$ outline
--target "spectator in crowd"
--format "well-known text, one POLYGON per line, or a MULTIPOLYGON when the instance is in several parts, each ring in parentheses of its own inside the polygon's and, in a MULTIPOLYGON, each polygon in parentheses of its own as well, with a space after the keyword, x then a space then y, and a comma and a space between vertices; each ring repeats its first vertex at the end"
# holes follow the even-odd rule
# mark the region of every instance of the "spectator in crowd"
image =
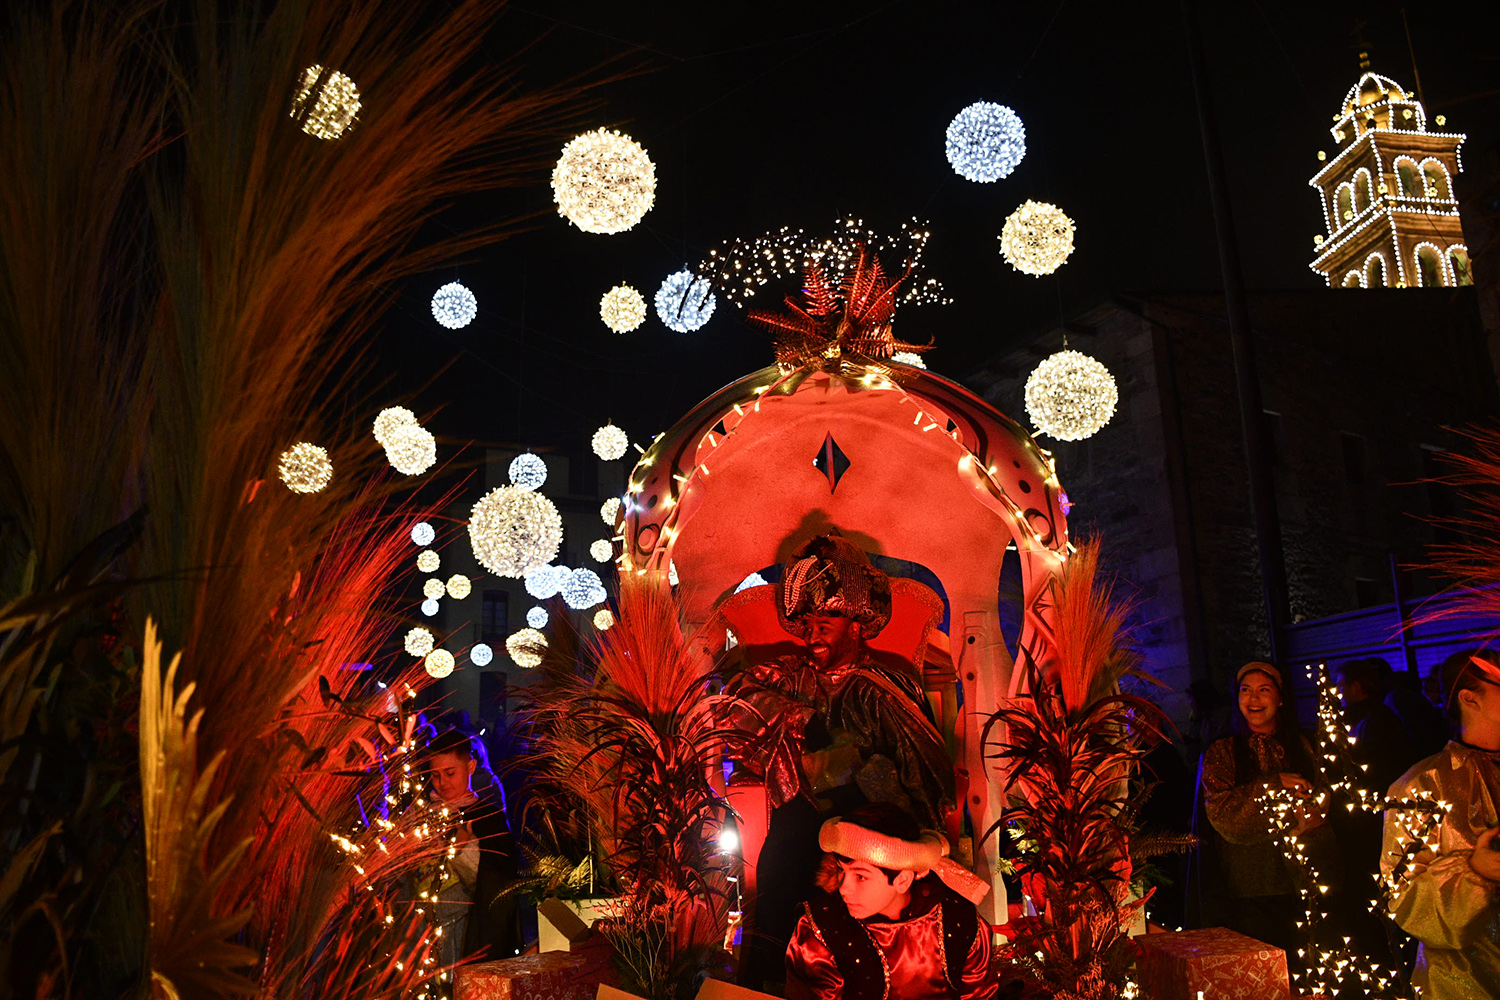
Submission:
POLYGON ((1397 715, 1384 701, 1390 670, 1389 665, 1376 657, 1347 661, 1338 668, 1336 675, 1344 707, 1344 722, 1354 742, 1354 752, 1357 760, 1366 767, 1364 787, 1381 793, 1418 758, 1411 754, 1409 733, 1397 715))
POLYGON ((1441 710, 1424 694, 1422 677, 1414 671, 1393 672, 1387 661, 1378 656, 1370 660, 1389 680, 1386 686, 1385 702, 1403 723, 1412 740, 1412 756, 1419 761, 1441 750, 1448 740, 1448 726, 1441 710))

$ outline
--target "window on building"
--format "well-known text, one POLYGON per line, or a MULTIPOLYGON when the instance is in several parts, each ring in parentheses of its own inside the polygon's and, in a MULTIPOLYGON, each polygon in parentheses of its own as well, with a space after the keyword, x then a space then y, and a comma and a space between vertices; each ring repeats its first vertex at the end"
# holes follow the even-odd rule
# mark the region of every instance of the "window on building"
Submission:
POLYGON ((1418 247, 1415 255, 1419 282, 1422 287, 1436 287, 1441 286, 1445 283, 1442 262, 1436 249, 1428 244, 1418 247))
POLYGON ((1366 439, 1361 435, 1349 432, 1341 432, 1340 436, 1345 479, 1350 485, 1363 485, 1367 479, 1367 454, 1366 439))
POLYGON ((1466 248, 1459 246, 1449 247, 1448 255, 1455 279, 1455 284, 1459 286, 1468 286, 1473 284, 1470 262, 1466 248))
POLYGON ((1400 194, 1408 196, 1421 196, 1426 188, 1417 181, 1417 172, 1415 164, 1408 160, 1401 160, 1396 163, 1400 194))
POLYGON ((1352 186, 1342 185, 1337 189, 1335 228, 1339 228, 1352 219, 1354 214, 1353 209, 1353 195, 1352 186))
POLYGON ((1373 200, 1373 187, 1369 172, 1362 169, 1355 175, 1355 213, 1361 213, 1368 208, 1373 200))
POLYGON ((1447 198, 1451 197, 1451 193, 1447 171, 1439 161, 1429 160, 1423 163, 1423 172, 1427 197, 1447 198))
POLYGON ((484 590, 482 596, 480 629, 482 640, 493 645, 495 641, 503 642, 509 631, 508 624, 508 593, 502 590, 484 590))
POLYGON ((1358 288, 1363 287, 1362 274, 1358 269, 1347 272, 1341 285, 1345 288, 1358 288))
POLYGON ((1385 261, 1382 254, 1374 254, 1366 261, 1365 270, 1366 279, 1365 284, 1369 288, 1383 287, 1387 285, 1385 261))

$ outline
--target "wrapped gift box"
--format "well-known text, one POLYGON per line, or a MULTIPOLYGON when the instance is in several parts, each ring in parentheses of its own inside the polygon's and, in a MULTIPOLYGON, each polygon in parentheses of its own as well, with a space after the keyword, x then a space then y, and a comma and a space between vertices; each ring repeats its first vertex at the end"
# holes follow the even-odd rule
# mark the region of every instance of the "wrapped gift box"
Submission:
POLYGON ((1144 934, 1134 939, 1139 949, 1138 972, 1143 996, 1152 1000, 1197 1000, 1200 992, 1212 1000, 1291 1000, 1285 951, 1225 928, 1144 934))
POLYGON ((607 950, 580 952, 552 952, 461 966, 456 970, 454 1000, 593 1000, 600 984, 610 978, 607 950))

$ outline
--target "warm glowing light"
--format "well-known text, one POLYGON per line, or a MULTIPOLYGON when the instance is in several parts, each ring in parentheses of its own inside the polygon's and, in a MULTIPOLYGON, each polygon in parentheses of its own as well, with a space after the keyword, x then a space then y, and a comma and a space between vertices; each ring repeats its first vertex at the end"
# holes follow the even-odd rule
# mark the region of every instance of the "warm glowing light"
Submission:
POLYGON ((613 559, 614 554, 612 541, 605 539, 597 539, 590 544, 589 551, 590 556, 597 562, 607 562, 613 559))
POLYGON ((411 530, 410 536, 413 543, 424 547, 430 545, 435 539, 435 531, 431 525, 425 521, 416 523, 411 530))
POLYGON ((442 597, 446 592, 444 584, 442 580, 433 576, 425 581, 423 587, 423 593, 426 598, 436 600, 442 597))
POLYGON ((323 66, 316 64, 305 69, 293 100, 290 117, 301 120, 302 131, 317 138, 328 140, 339 138, 355 121, 361 106, 359 91, 351 78, 338 71, 325 71, 323 66))
POLYGON ((470 324, 477 314, 477 300, 473 293, 460 282, 454 281, 440 287, 434 294, 431 301, 431 311, 434 318, 439 324, 449 329, 459 329, 470 324))
POLYGON ((891 360, 896 362, 905 364, 922 369, 928 368, 920 354, 913 352, 908 352, 904 351, 892 353, 891 360))
POLYGON ((1025 388, 1026 410, 1039 432, 1066 441, 1082 440, 1094 434, 1111 419, 1118 401, 1118 393, 1114 378, 1103 364, 1080 352, 1065 349, 1042 361, 1027 380, 1025 388))
POLYGON ((617 285, 600 298, 600 315, 602 320, 609 329, 616 333, 623 334, 638 329, 645 319, 647 310, 646 303, 641 293, 629 285, 617 285))
POLYGON ((405 651, 412 656, 421 657, 425 656, 432 651, 435 645, 433 633, 424 627, 414 627, 406 633, 404 640, 405 651))
MULTIPOLYGON (((390 438, 399 427, 418 424, 416 416, 412 411, 404 407, 390 407, 381 410, 375 419, 373 426, 373 437, 384 447, 388 447, 390 438)), ((429 544, 423 541, 416 544, 429 544)))
POLYGON ((475 666, 483 667, 492 662, 494 654, 492 649, 488 644, 480 642, 475 644, 470 648, 469 655, 470 660, 475 666))
POLYGON ((621 502, 618 498, 612 497, 603 502, 600 508, 600 517, 604 524, 612 527, 615 525, 621 506, 621 502))
POLYGON ((536 490, 545 483, 548 471, 544 460, 533 453, 527 452, 515 457, 509 467, 508 474, 512 484, 516 487, 525 490, 536 490))
POLYGON ((327 452, 324 448, 307 442, 299 442, 279 456, 278 475, 288 489, 297 493, 312 493, 320 491, 328 485, 333 475, 333 468, 327 452))
POLYGON ((561 589, 561 595, 569 607, 575 610, 585 610, 603 602, 607 597, 607 593, 600 578, 594 571, 584 568, 580 568, 572 571, 561 589))
POLYGON ((472 585, 470 580, 467 576, 460 574, 455 574, 446 581, 446 592, 449 597, 456 600, 466 599, 472 593, 472 585))
POLYGON ((736 830, 725 826, 720 831, 717 838, 719 850, 725 853, 732 853, 738 850, 740 846, 740 839, 736 830))
POLYGON ((716 306, 716 298, 707 279, 695 277, 694 272, 686 268, 668 276, 657 291, 655 298, 655 306, 658 316, 668 328, 680 333, 688 333, 702 328, 712 315, 716 306))
POLYGON ((387 459, 393 468, 404 475, 418 475, 426 472, 436 462, 436 444, 434 436, 419 425, 409 424, 398 427, 389 434, 385 447, 387 459))
POLYGON ((536 667, 543 661, 541 650, 546 648, 548 644, 544 634, 533 628, 527 628, 518 631, 507 638, 506 643, 507 651, 517 665, 526 668, 536 667))
POLYGON ((1006 177, 1014 170, 1026 153, 1024 125, 1018 115, 1009 107, 991 102, 976 102, 961 110, 948 125, 946 135, 946 153, 949 163, 958 174, 972 181, 987 183, 1006 177))
POLYGON ((595 628, 602 631, 611 628, 615 623, 615 618, 611 611, 607 609, 601 609, 593 614, 592 621, 595 628))
POLYGON ((1007 218, 1000 237, 1002 255, 1015 269, 1036 276, 1053 273, 1068 259, 1074 248, 1073 241, 1075 226, 1072 220, 1055 205, 1027 200, 1007 218))
POLYGON ((548 498, 531 490, 510 486, 495 488, 478 501, 470 511, 469 534, 475 556, 482 566, 498 576, 521 578, 529 568, 549 563, 556 556, 562 541, 562 522, 558 510, 548 498))
POLYGON ((427 573, 431 573, 436 572, 440 565, 440 557, 435 551, 428 549, 418 554, 417 561, 417 567, 420 572, 427 573))
POLYGON ((617 460, 625 454, 629 444, 628 436, 622 429, 611 423, 599 428, 591 438, 591 447, 596 456, 605 461, 617 460))
POLYGON ((426 656, 424 666, 427 673, 434 678, 439 679, 445 678, 453 672, 455 665, 455 658, 450 652, 444 649, 435 649, 426 656))
POLYGON ((586 232, 604 234, 620 233, 631 228, 653 207, 655 191, 655 167, 644 148, 621 132, 601 128, 576 137, 565 145, 553 171, 551 183, 559 214, 586 232))
POLYGON ((528 610, 526 614, 526 620, 529 627, 537 629, 542 629, 546 627, 550 616, 544 607, 536 606, 528 610))

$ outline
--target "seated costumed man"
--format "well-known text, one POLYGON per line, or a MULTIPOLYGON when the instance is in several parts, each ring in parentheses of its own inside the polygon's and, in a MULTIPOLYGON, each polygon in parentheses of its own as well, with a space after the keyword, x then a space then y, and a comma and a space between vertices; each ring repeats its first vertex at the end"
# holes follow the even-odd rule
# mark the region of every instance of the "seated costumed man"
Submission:
POLYGON ((992 931, 975 906, 988 890, 986 883, 946 857, 947 842, 939 833, 921 830, 916 822, 889 804, 875 803, 823 823, 818 844, 827 854, 819 886, 826 890, 806 905, 786 954, 788 1000, 993 1000, 998 983, 991 966, 992 931))
POLYGON ((806 651, 753 666, 730 679, 725 693, 734 697, 730 726, 751 736, 743 767, 763 777, 772 812, 759 866, 778 875, 761 881, 745 981, 753 986, 780 979, 782 954, 799 905, 809 897, 820 854, 813 847, 823 816, 842 814, 867 802, 890 802, 928 827, 941 828, 943 813, 954 804, 953 771, 942 737, 929 717, 914 665, 905 670, 875 661, 864 644, 891 620, 890 580, 870 564, 864 552, 842 538, 822 535, 805 545, 784 568, 778 592, 778 612, 787 631, 802 640, 806 651))

